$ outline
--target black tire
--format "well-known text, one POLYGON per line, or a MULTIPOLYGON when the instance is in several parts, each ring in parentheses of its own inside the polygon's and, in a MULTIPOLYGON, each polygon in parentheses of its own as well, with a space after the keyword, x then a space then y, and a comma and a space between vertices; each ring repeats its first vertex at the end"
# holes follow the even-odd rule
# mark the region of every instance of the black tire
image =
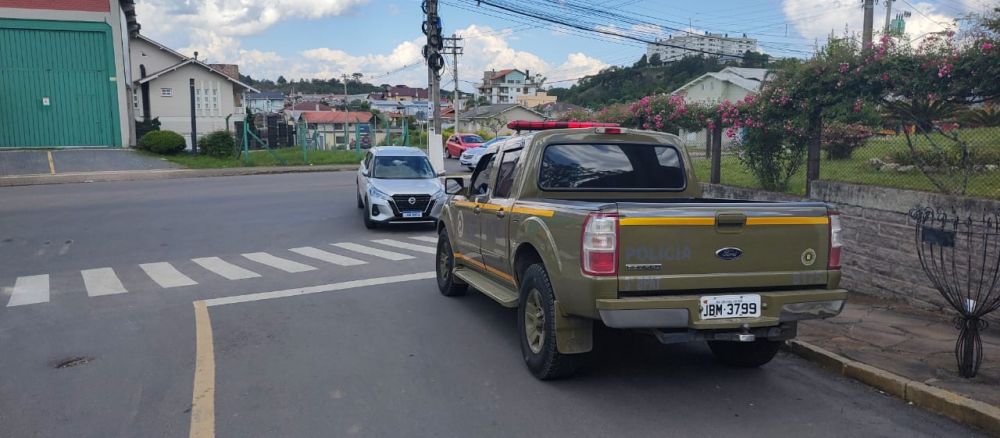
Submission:
POLYGON ((357 208, 362 209, 365 207, 364 202, 361 196, 360 195, 360 187, 358 186, 356 191, 357 203, 357 208))
POLYGON ((551 380, 570 377, 575 374, 584 363, 588 353, 570 355, 559 353, 555 333, 555 298, 548 275, 542 264, 536 263, 526 269, 520 282, 519 303, 517 312, 518 328, 523 359, 533 375, 540 380, 551 380), (541 317, 540 330, 535 329, 542 334, 541 342, 533 347, 530 340, 526 323, 530 307, 540 307, 540 312, 535 315, 534 321, 541 317), (533 306, 528 303, 532 299, 533 291, 537 291, 540 306, 533 306))
POLYGON ((378 227, 378 223, 370 218, 370 207, 367 202, 364 202, 362 211, 364 224, 367 229, 375 229, 378 227))
POLYGON ((783 341, 773 341, 765 339, 758 339, 752 342, 708 341, 709 346, 717 360, 725 365, 746 368, 750 368, 759 367, 771 361, 777 353, 783 341))
POLYGON ((468 285, 454 276, 454 253, 447 234, 446 230, 442 229, 439 234, 435 261, 437 284, 442 295, 450 297, 455 297, 465 295, 468 285))

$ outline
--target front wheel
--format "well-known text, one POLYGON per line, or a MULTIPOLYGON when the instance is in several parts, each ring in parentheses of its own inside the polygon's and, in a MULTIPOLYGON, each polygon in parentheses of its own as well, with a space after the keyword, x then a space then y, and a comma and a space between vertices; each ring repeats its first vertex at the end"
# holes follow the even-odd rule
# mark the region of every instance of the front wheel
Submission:
POLYGON ((584 362, 587 354, 563 354, 558 351, 556 336, 555 298, 548 275, 541 263, 529 266, 525 271, 520 285, 518 313, 518 325, 523 359, 533 375, 540 380, 549 380, 569 377, 576 373, 584 362))
POLYGON ((436 276, 439 289, 442 295, 450 297, 461 296, 466 293, 468 286, 454 276, 454 253, 447 234, 446 230, 442 229, 439 234, 436 256, 436 276))
POLYGON ((357 208, 362 209, 365 207, 362 197, 360 195, 360 187, 358 186, 356 190, 357 204, 357 208))
POLYGON ((737 367, 750 368, 759 367, 771 361, 777 353, 783 341, 773 341, 765 339, 758 339, 752 342, 714 341, 708 341, 709 347, 718 361, 726 365, 737 367))

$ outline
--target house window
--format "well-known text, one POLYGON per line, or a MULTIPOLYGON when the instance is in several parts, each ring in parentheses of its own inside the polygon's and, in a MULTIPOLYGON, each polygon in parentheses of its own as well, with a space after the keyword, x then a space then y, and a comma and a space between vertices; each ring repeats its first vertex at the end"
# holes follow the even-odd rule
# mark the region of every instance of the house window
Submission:
POLYGON ((172 97, 172 88, 161 88, 161 97, 172 97))

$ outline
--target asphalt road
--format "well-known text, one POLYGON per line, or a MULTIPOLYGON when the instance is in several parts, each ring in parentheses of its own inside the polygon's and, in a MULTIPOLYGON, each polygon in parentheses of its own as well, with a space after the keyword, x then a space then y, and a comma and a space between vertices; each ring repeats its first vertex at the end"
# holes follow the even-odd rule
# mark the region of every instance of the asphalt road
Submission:
POLYGON ((433 271, 431 229, 413 226, 366 231, 354 203, 354 174, 345 172, 0 188, 0 306, 9 304, 18 284, 21 304, 0 308, 0 437, 181 437, 204 430, 207 418, 218 437, 455 436, 974 436, 973 431, 785 354, 759 370, 740 370, 718 366, 704 345, 659 346, 652 338, 601 330, 593 365, 574 380, 547 383, 534 380, 521 363, 513 313, 476 293, 456 300, 440 296, 426 273, 433 271), (211 412, 191 395, 204 393, 206 383, 215 394, 211 412), (364 263, 343 265, 344 259, 317 258, 314 249, 364 263), (38 284, 47 279, 45 301, 38 284), (379 277, 385 284, 364 285, 379 277))

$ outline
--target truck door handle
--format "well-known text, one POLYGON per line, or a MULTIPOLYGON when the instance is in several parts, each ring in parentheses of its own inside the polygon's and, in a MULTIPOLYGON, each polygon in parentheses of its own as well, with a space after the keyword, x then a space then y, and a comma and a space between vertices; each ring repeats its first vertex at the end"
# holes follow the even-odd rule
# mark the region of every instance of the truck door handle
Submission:
POLYGON ((503 218, 505 215, 505 211, 504 213, 503 209, 500 209, 496 211, 496 216, 499 218, 503 218))

